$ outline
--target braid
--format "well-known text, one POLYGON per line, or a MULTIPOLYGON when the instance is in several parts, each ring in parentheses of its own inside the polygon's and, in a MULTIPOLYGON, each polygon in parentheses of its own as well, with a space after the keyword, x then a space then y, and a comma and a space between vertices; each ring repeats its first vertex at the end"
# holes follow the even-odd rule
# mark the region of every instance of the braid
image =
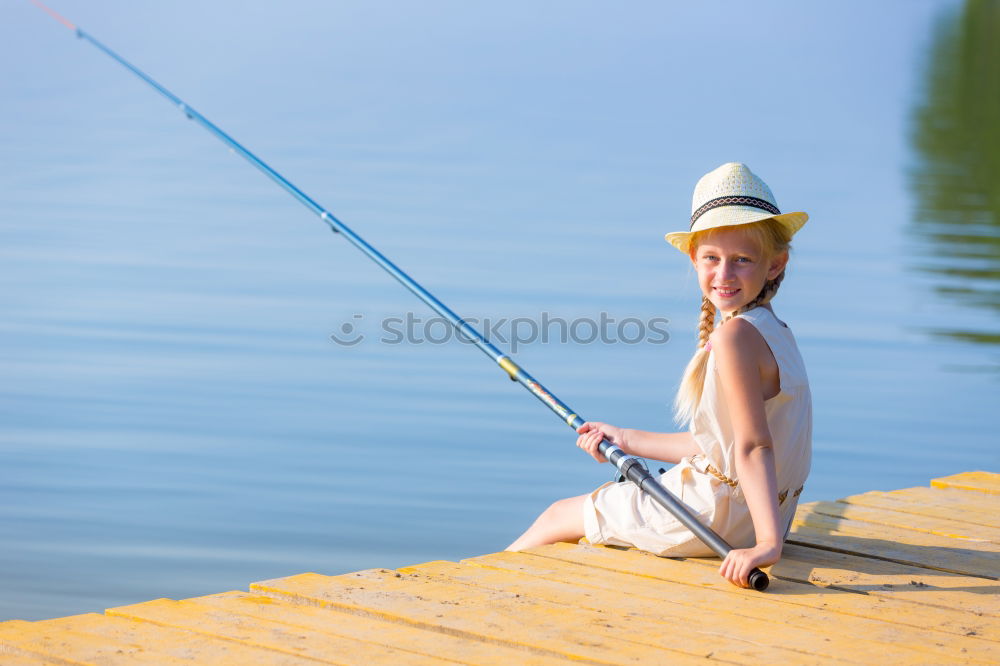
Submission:
POLYGON ((698 348, 704 348, 707 344, 710 336, 714 329, 716 314, 716 308, 707 297, 703 297, 699 320, 698 333, 698 348))
POLYGON ((715 327, 716 309, 708 298, 703 298, 699 319, 698 334, 698 348, 690 361, 684 373, 674 404, 676 418, 681 422, 689 422, 692 418, 702 395, 709 354, 708 340, 715 327))

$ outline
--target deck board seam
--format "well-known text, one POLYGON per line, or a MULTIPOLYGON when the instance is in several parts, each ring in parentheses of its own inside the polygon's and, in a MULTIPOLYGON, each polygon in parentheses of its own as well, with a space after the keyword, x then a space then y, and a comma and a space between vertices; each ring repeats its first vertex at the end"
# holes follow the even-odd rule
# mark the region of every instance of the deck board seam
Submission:
MULTIPOLYGON (((897 602, 930 607, 952 612, 965 612, 980 617, 997 617, 995 614, 972 610, 966 610, 943 604, 891 595, 879 594, 890 590, 879 588, 875 588, 870 592, 835 583, 819 583, 809 580, 783 574, 779 574, 769 571, 769 575, 777 579, 795 583, 807 584, 811 586, 877 598, 891 599, 897 602)), ((989 581, 995 579, 985 578, 970 574, 955 574, 954 572, 940 571, 946 574, 989 581)), ((862 554, 846 551, 842 553, 858 557, 867 557, 862 554)), ((921 628, 916 625, 904 623, 896 623, 904 626, 921 628)), ((812 547, 811 545, 797 543, 796 546, 805 548, 812 547)), ((700 564, 697 560, 686 560, 700 564)), ((940 630, 947 634, 952 634, 952 632, 940 630)), ((882 561, 879 557, 870 559, 882 561)), ((979 637, 983 640, 993 640, 979 637)))
POLYGON ((792 532, 786 540, 786 542, 794 545, 832 552, 899 564, 925 569, 932 571, 938 571, 986 580, 1000 580, 1000 578, 954 569, 945 568, 914 561, 880 556, 827 545, 822 545, 796 539, 796 532, 792 532))
MULTIPOLYGON (((535 645, 520 643, 483 634, 478 634, 465 630, 425 622, 366 608, 353 607, 333 601, 311 598, 256 584, 251 585, 250 590, 287 602, 321 608, 337 612, 394 623, 436 633, 444 634, 468 640, 474 640, 487 645, 496 645, 520 650, 541 656, 558 658, 564 660, 598 665, 611 664, 616 662, 600 661, 581 655, 571 655, 535 645)), ((687 653, 672 650, 688 656, 687 653)))
POLYGON ((123 619, 140 625, 147 624, 166 628, 205 637, 217 641, 223 641, 237 644, 244 647, 269 651, 279 654, 287 655, 324 664, 333 664, 337 666, 348 666, 347 662, 338 662, 293 651, 279 648, 253 641, 240 639, 183 626, 165 621, 156 620, 116 611, 116 609, 107 609, 104 616, 123 619))
POLYGON ((29 658, 42 660, 42 664, 54 664, 60 666, 92 666, 93 662, 75 661, 52 656, 27 648, 16 646, 4 641, 4 639, 0 639, 0 656, 7 654, 13 656, 29 657, 29 658))
MULTIPOLYGON (((926 513, 927 509, 939 509, 939 506, 914 503, 905 504, 901 502, 895 503, 891 501, 875 502, 860 499, 864 496, 852 496, 836 500, 835 503, 843 504, 847 506, 869 508, 899 514, 903 516, 917 516, 928 519, 942 519, 932 513, 926 513)), ((949 516, 948 521, 952 523, 959 523, 980 528, 984 527, 1000 530, 1000 526, 995 523, 977 521, 985 519, 970 520, 967 513, 962 516, 949 516)))
MULTIPOLYGON (((947 532, 940 528, 938 530, 926 527, 916 527, 912 525, 904 525, 891 522, 880 522, 871 517, 861 516, 852 516, 848 518, 841 514, 836 513, 834 509, 819 507, 811 507, 812 513, 839 519, 853 521, 872 525, 887 526, 919 533, 981 543, 997 544, 996 538, 1000 538, 1000 528, 987 525, 986 526, 958 519, 953 520, 948 524, 959 523, 974 528, 991 528, 998 533, 995 538, 987 538, 968 536, 947 532)), ((872 510, 898 515, 900 521, 905 521, 907 516, 917 516, 929 518, 934 518, 919 513, 905 512, 885 507, 872 507, 843 500, 838 500, 834 503, 844 506, 872 510)))
MULTIPOLYGON (((367 638, 362 638, 343 633, 338 633, 330 629, 318 630, 307 624, 301 624, 290 621, 259 617, 249 613, 232 610, 227 610, 226 613, 236 616, 265 624, 273 624, 298 629, 304 629, 317 632, 332 637, 379 647, 406 652, 420 656, 457 664, 469 664, 470 662, 441 656, 437 654, 407 648, 387 642, 381 642, 367 638)), ((128 616, 132 619, 157 623, 162 623, 166 626, 187 629, 187 627, 162 621, 149 620, 145 617, 141 618, 128 616)), ((297 604, 291 603, 286 606, 293 611, 297 604)), ((210 612, 211 608, 206 606, 206 610, 210 612)), ((184 601, 193 601, 191 598, 184 601)), ((322 609, 331 611, 334 609, 322 609)))

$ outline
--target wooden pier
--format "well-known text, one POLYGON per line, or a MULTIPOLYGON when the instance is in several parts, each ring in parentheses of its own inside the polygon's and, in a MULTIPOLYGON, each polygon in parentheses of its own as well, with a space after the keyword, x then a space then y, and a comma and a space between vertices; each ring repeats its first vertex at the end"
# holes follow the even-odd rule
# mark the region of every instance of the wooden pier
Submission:
POLYGON ((933 480, 929 486, 885 492, 874 491, 833 502, 802 504, 781 562, 770 569, 772 584, 765 594, 734 588, 717 575, 718 560, 657 558, 637 551, 563 543, 522 553, 494 553, 459 562, 431 562, 395 570, 371 570, 335 576, 308 573, 250 584, 249 591, 233 591, 179 601, 163 599, 93 613, 35 622, 15 620, 0 623, 0 664, 236 664, 553 664, 571 661, 600 664, 659 664, 719 662, 783 664, 837 662, 895 664, 1000 663, 1000 473, 970 472, 933 480))

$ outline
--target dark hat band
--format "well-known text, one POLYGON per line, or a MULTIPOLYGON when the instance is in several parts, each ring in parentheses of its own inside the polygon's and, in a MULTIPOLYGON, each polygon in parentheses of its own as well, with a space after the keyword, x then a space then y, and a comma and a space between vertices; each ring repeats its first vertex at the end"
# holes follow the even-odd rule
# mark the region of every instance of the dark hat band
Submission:
POLYGON ((691 224, 690 229, 701 216, 710 210, 724 206, 751 206, 765 211, 775 215, 780 214, 780 210, 770 202, 759 198, 747 196, 726 196, 710 200, 697 209, 691 216, 691 224))

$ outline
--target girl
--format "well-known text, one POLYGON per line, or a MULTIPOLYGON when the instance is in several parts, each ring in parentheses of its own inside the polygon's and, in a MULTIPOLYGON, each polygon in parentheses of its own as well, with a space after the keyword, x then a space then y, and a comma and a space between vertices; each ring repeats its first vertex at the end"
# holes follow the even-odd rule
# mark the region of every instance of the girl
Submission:
MULTIPOLYGON (((590 421, 579 428, 577 445, 604 463, 597 446, 604 437, 632 455, 676 464, 658 479, 706 524, 735 547, 720 566, 720 575, 744 588, 751 568, 777 563, 808 472, 811 458, 811 399, 805 368, 790 329, 775 316, 770 303, 783 279, 792 235, 809 219, 803 212, 781 214, 769 187, 743 164, 728 163, 705 175, 694 188, 690 231, 666 234, 666 240, 692 260, 703 296, 698 347, 685 372, 675 403, 677 419, 690 425, 686 433, 654 433, 590 421)), ((713 553, 664 509, 631 483, 608 483, 589 494, 560 500, 549 507, 507 550, 517 550, 560 541, 576 541, 585 536, 593 544, 632 546, 663 556, 709 556, 713 553)))

